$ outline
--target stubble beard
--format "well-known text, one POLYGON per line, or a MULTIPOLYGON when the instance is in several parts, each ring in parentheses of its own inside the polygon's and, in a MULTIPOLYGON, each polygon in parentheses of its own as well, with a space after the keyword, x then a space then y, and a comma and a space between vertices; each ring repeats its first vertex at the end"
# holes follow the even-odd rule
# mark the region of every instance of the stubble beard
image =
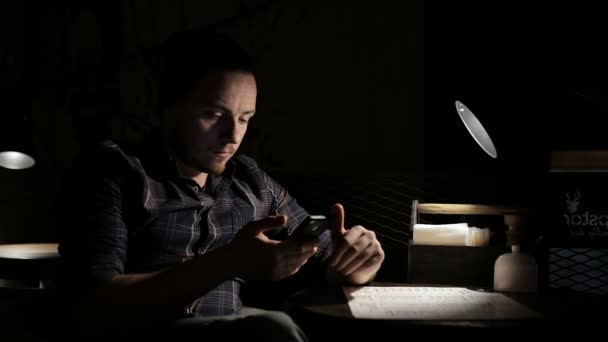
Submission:
POLYGON ((221 175, 225 170, 228 159, 222 162, 216 162, 213 158, 205 160, 204 153, 191 148, 178 140, 174 140, 173 149, 175 155, 186 165, 200 172, 210 174, 221 175), (200 155, 204 155, 201 157, 196 157, 200 155))
POLYGON ((225 171, 227 160, 222 162, 218 162, 213 160, 205 160, 202 158, 197 158, 195 153, 187 156, 183 159, 185 163, 199 172, 203 172, 209 174, 221 175, 225 171))

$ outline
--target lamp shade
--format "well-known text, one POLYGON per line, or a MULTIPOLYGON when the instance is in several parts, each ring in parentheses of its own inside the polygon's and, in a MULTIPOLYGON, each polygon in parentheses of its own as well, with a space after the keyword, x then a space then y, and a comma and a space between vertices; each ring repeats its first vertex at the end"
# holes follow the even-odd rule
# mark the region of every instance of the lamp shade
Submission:
POLYGON ((0 130, 0 167, 16 170, 25 169, 29 168, 35 165, 30 124, 26 116, 22 116, 18 118, 13 118, 9 117, 3 120, 0 130))
POLYGON ((474 139, 479 145, 487 154, 493 158, 497 158, 497 153, 496 149, 492 140, 485 129, 481 123, 471 111, 470 109, 465 106, 462 102, 456 101, 455 103, 457 111, 465 126, 474 139))
POLYGON ((26 153, 15 151, 5 151, 0 153, 0 166, 10 169, 14 169, 16 170, 29 168, 35 165, 35 161, 33 157, 26 153))

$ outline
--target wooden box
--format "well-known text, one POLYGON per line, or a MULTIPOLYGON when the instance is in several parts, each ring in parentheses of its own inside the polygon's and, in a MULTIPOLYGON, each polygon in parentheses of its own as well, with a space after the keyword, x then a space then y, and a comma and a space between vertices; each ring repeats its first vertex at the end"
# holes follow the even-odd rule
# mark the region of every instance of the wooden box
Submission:
MULTIPOLYGON (((494 263, 499 256, 510 251, 509 243, 504 243, 499 245, 493 244, 486 246, 451 246, 429 245, 416 245, 410 242, 408 246, 408 282, 419 284, 433 284, 489 288, 493 288, 494 263)), ((412 206, 412 215, 411 230, 418 223, 420 214, 431 215, 440 215, 444 214, 457 215, 503 215, 506 222, 513 223, 513 217, 519 217, 524 213, 521 209, 509 207, 469 204, 454 204, 424 203, 414 200, 412 206)))

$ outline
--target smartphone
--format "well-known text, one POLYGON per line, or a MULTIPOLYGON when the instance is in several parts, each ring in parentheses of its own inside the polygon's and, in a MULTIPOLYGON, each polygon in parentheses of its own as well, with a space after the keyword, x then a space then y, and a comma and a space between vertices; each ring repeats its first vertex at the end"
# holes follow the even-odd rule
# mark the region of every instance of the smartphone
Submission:
POLYGON ((324 215, 310 215, 293 231, 290 237, 295 239, 306 240, 317 238, 327 229, 329 229, 329 223, 327 219, 324 215))

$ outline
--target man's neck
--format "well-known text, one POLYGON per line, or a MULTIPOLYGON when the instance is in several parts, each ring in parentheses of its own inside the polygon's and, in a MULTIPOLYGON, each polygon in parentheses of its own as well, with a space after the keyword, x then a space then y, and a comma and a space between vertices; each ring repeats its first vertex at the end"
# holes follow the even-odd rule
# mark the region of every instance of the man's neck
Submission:
POLYGON ((194 180, 201 188, 205 186, 207 180, 208 174, 194 169, 186 165, 180 161, 176 159, 176 165, 178 174, 182 177, 194 180))
POLYGON ((208 174, 200 171, 188 166, 184 163, 173 153, 169 143, 168 142, 167 132, 163 130, 161 134, 162 134, 162 138, 163 144, 165 150, 175 161, 176 168, 178 173, 181 177, 194 180, 202 189, 205 185, 207 180, 208 174))

